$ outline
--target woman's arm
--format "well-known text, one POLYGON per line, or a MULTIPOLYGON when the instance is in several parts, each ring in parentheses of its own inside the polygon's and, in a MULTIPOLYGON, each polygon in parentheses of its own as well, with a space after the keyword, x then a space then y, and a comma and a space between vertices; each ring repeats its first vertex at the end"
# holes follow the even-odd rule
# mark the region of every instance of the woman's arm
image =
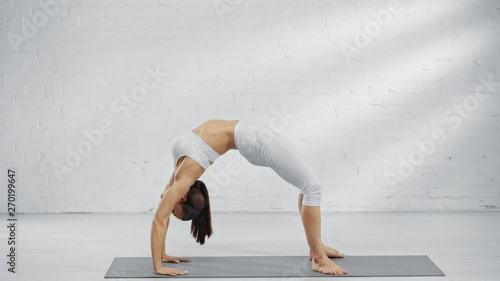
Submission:
POLYGON ((162 198, 166 190, 172 185, 174 181, 174 176, 175 172, 176 171, 172 172, 172 175, 164 191, 161 193, 160 198, 162 198))
POLYGON ((167 231, 170 216, 175 205, 182 197, 188 193, 190 186, 206 171, 199 164, 190 158, 186 157, 180 164, 177 169, 173 174, 171 179, 173 182, 171 186, 165 191, 161 199, 152 224, 151 235, 151 247, 154 270, 158 274, 164 274, 171 275, 184 274, 187 272, 170 268, 162 267, 162 256, 165 250, 165 238, 167 231))
POLYGON ((173 269, 163 268, 162 259, 165 249, 165 238, 169 222, 170 215, 174 206, 188 191, 192 180, 187 177, 176 180, 171 187, 166 190, 161 200, 153 221, 151 231, 151 249, 154 269, 156 273, 173 275, 177 274, 183 274, 183 271, 173 269))

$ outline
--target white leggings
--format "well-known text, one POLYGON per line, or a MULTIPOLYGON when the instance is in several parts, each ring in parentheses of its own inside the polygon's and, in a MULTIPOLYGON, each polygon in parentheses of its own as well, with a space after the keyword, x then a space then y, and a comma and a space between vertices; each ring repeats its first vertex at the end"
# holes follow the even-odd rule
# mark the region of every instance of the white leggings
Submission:
POLYGON ((302 204, 308 206, 320 206, 321 202, 321 185, 317 176, 290 141, 279 133, 263 126, 245 121, 240 121, 235 125, 234 136, 235 144, 240 154, 252 164, 258 166, 262 166, 271 168, 285 181, 298 188, 303 196, 303 200, 302 204))

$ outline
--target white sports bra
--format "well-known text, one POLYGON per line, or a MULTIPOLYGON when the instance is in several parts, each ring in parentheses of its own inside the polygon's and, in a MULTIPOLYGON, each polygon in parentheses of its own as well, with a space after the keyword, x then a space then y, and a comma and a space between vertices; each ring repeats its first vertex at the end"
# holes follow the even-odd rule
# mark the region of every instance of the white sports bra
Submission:
POLYGON ((183 156, 187 156, 196 162, 202 167, 206 169, 220 156, 217 152, 206 143, 196 134, 192 130, 183 134, 179 135, 175 137, 172 143, 171 150, 173 155, 174 161, 174 168, 176 168, 178 159, 183 156))

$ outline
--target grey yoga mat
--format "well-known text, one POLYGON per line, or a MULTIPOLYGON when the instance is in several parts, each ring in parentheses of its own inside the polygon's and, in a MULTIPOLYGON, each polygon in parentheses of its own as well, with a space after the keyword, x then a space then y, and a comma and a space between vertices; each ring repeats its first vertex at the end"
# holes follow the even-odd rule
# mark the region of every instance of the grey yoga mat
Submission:
MULTIPOLYGON (((104 278, 223 278, 227 277, 238 278, 248 277, 252 278, 261 277, 274 277, 278 278, 295 277, 332 277, 332 275, 325 275, 312 271, 308 256, 217 256, 215 257, 190 257, 191 262, 175 263, 163 263, 165 267, 170 267, 189 271, 188 274, 173 277, 154 274, 151 257, 115 257, 104 278)), ((335 276, 360 277, 413 276, 444 276, 445 274, 432 262, 428 256, 347 256, 343 258, 336 258, 332 260, 349 272, 347 275, 335 276)))

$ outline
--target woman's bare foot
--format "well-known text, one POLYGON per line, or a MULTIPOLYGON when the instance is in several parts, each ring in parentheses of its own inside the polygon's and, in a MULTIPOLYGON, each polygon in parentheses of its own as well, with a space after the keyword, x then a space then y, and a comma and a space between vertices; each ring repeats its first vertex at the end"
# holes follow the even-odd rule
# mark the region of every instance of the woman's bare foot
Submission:
MULTIPOLYGON (((344 254, 335 249, 332 248, 325 245, 323 245, 323 250, 327 257, 332 258, 344 258, 344 254)), ((313 253, 311 249, 310 254, 310 260, 312 260, 313 253)))
POLYGON ((323 249, 324 251, 327 256, 327 257, 332 258, 344 258, 344 254, 335 249, 332 248, 325 245, 324 244, 323 249))
POLYGON ((332 275, 343 275, 348 273, 338 265, 328 258, 328 257, 324 256, 323 258, 313 258, 312 261, 312 270, 320 273, 332 275))

